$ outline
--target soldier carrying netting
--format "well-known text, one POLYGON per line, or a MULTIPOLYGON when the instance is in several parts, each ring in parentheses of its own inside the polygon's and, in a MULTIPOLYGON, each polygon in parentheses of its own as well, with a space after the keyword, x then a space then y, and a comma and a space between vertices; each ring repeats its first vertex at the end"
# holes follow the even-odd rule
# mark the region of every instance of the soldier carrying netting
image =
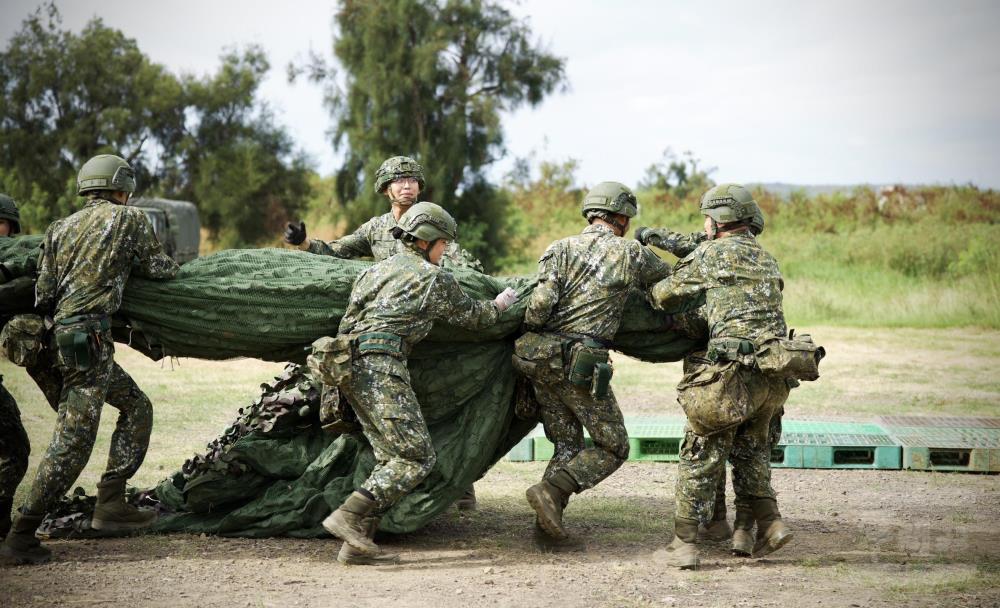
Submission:
POLYGON ((330 361, 338 362, 337 371, 320 374, 328 385, 339 386, 353 407, 365 436, 373 448, 376 464, 368 478, 322 524, 327 531, 345 541, 337 560, 349 564, 376 564, 395 561, 396 555, 382 555, 373 540, 382 515, 426 478, 436 462, 436 454, 421 409, 410 383, 407 359, 414 345, 426 337, 436 320, 471 329, 484 329, 497 323, 502 312, 516 301, 516 293, 508 287, 492 301, 476 301, 466 295, 452 274, 439 267, 446 248, 457 238, 457 222, 443 209, 432 202, 412 204, 392 233, 403 245, 398 253, 368 268, 357 277, 333 348, 326 351, 330 361))
POLYGON ((110 316, 119 309, 127 280, 132 273, 152 279, 170 279, 179 271, 176 263, 163 253, 144 212, 125 206, 136 185, 133 169, 122 157, 100 154, 85 163, 78 174, 78 193, 89 199, 83 209, 51 225, 47 230, 36 289, 36 306, 54 310, 54 341, 57 347, 57 365, 64 379, 58 416, 52 441, 42 459, 24 505, 0 551, 2 558, 17 563, 44 563, 52 554, 33 535, 49 507, 66 493, 89 460, 105 401, 120 411, 112 439, 107 468, 98 485, 98 500, 92 521, 93 529, 112 531, 149 527, 156 515, 128 505, 124 499, 126 482, 139 468, 147 450, 152 424, 152 404, 128 373, 114 362, 114 344, 110 329, 110 316))
POLYGON ((529 378, 538 401, 546 435, 556 447, 542 480, 525 491, 527 500, 537 514, 537 525, 548 535, 560 541, 568 536, 562 524, 563 512, 571 495, 592 487, 617 470, 628 457, 629 445, 622 414, 609 384, 612 372, 607 348, 618 330, 630 288, 644 288, 669 274, 669 267, 639 242, 622 239, 638 210, 636 198, 628 188, 616 182, 603 182, 588 192, 582 203, 582 213, 590 225, 579 234, 554 242, 541 256, 538 267, 538 283, 529 300, 524 323, 530 331, 517 340, 513 361, 516 368, 529 378), (594 447, 585 447, 582 429, 587 428, 594 447))
MULTIPOLYGON (((375 175, 374 189, 376 193, 385 195, 391 203, 391 210, 364 223, 351 234, 330 242, 307 238, 304 221, 287 223, 284 235, 285 242, 311 253, 349 259, 370 257, 379 262, 388 258, 403 249, 402 242, 393 237, 392 233, 404 213, 419 200, 419 196, 425 187, 425 178, 422 166, 414 159, 406 156, 394 156, 384 160, 375 175)), ((459 245, 456 240, 446 246, 439 265, 444 268, 467 268, 480 272, 485 271, 481 262, 459 245)), ((477 503, 474 485, 470 485, 464 494, 455 504, 460 510, 476 509, 477 503)))
MULTIPOLYGON (((783 281, 775 259, 756 242, 753 221, 760 211, 749 191, 736 184, 721 184, 706 192, 701 201, 701 212, 705 217, 706 239, 676 265, 671 276, 655 285, 650 292, 655 307, 675 313, 704 305, 709 335, 707 351, 692 353, 684 360, 684 376, 678 387, 678 398, 689 420, 681 447, 676 494, 675 536, 667 550, 671 564, 683 569, 697 568, 699 562, 697 546, 699 523, 709 525, 717 508, 716 496, 727 458, 732 464, 737 505, 748 505, 758 530, 751 554, 761 556, 777 550, 793 538, 791 532, 782 521, 770 480, 771 421, 781 410, 790 389, 785 377, 763 372, 757 361, 765 346, 784 337, 787 330, 782 308, 783 281)), ((737 524, 745 535, 749 533, 738 520, 737 524)))

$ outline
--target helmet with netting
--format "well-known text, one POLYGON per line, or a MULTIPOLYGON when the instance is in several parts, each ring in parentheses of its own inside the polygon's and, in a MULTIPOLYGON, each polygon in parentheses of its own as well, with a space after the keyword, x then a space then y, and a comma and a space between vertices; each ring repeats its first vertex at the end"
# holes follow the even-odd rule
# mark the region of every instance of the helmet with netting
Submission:
POLYGON ((378 169, 375 176, 375 191, 378 193, 383 193, 391 182, 397 179, 409 177, 416 179, 421 190, 424 190, 425 182, 423 171, 421 165, 412 158, 404 156, 396 156, 385 160, 378 169))
POLYGON ((420 202, 411 206, 399 219, 398 226, 403 232, 415 238, 430 242, 439 239, 453 241, 457 240, 457 224, 454 218, 442 207, 432 202, 420 202))
POLYGON ((582 202, 582 213, 584 217, 589 217, 592 212, 603 212, 624 215, 630 218, 635 217, 639 211, 636 198, 630 189, 618 182, 603 182, 598 184, 589 191, 582 202))
POLYGON ((760 209, 749 190, 738 184, 720 184, 707 191, 701 199, 700 208, 701 214, 711 217, 718 224, 725 224, 744 221, 752 223, 756 216, 759 216, 761 231, 763 227, 763 216, 760 209))
POLYGON ((80 169, 77 180, 78 193, 82 194, 92 191, 120 191, 132 193, 136 190, 135 174, 133 168, 123 158, 113 155, 106 154, 96 156, 87 161, 80 169))
POLYGON ((0 219, 7 220, 10 224, 11 229, 9 234, 16 234, 20 232, 20 214, 17 206, 13 198, 5 194, 0 194, 0 219))

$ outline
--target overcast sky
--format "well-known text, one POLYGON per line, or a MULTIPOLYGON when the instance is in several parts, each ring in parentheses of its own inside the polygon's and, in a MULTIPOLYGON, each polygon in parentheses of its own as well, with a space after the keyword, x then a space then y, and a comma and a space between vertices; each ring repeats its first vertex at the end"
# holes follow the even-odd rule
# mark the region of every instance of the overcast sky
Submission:
MULTIPOLYGON (((509 153, 495 173, 509 166, 510 158, 536 153, 538 159, 578 158, 580 184, 616 179, 634 185, 666 147, 692 151, 708 166, 717 167, 716 181, 783 182, 802 184, 967 183, 1000 188, 1000 2, 956 1, 711 2, 536 0, 511 5, 514 12, 528 18, 537 37, 550 51, 566 59, 570 90, 550 97, 537 108, 523 108, 504 120, 509 153)), ((287 84, 284 65, 312 49, 330 56, 333 2, 220 0, 139 2, 75 0, 57 2, 67 27, 77 31, 95 14, 136 39, 146 55, 174 70, 202 74, 214 72, 222 49, 258 42, 271 58, 272 71, 262 91, 281 121, 326 174, 338 161, 325 133, 331 124, 319 89, 309 83, 287 84)), ((0 8, 0 39, 5 44, 37 1, 5 0, 0 8)))

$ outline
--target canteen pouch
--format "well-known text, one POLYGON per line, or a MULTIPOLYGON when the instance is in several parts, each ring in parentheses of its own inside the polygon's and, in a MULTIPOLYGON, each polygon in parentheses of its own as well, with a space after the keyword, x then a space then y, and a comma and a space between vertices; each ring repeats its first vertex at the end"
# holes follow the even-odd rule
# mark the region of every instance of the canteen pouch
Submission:
POLYGON ((55 335, 59 361, 62 366, 79 371, 87 371, 93 366, 97 356, 97 339, 92 331, 86 331, 84 327, 78 327, 83 324, 67 326, 75 329, 58 328, 55 335))
POLYGON ((818 364, 825 356, 826 352, 824 348, 814 343, 810 335, 806 334, 795 336, 794 330, 790 330, 788 338, 774 338, 765 342, 757 352, 755 356, 757 366, 761 372, 767 375, 794 380, 814 381, 819 378, 818 364))
POLYGON ((693 431, 698 435, 705 436, 715 434, 742 423, 754 415, 754 408, 749 391, 741 374, 741 364, 734 361, 714 363, 703 359, 685 367, 685 374, 678 386, 678 400, 693 431))
POLYGON ((353 335, 339 335, 335 337, 323 337, 313 341, 311 354, 307 358, 307 365, 311 373, 327 387, 335 388, 351 378, 353 356, 352 349, 353 335))
POLYGON ((608 383, 610 379, 610 365, 608 365, 608 350, 593 340, 583 339, 572 343, 568 356, 567 380, 574 385, 582 387, 591 387, 594 383, 595 372, 598 365, 603 365, 609 369, 606 371, 608 383))
POLYGON ((515 341, 515 349, 512 358, 512 364, 517 371, 529 377, 538 379, 543 378, 547 375, 556 375, 561 376, 563 372, 563 340, 547 334, 529 332, 524 334, 515 341))
POLYGON ((597 399, 601 400, 605 399, 608 395, 610 385, 610 381, 613 375, 613 366, 609 363, 599 363, 595 365, 591 387, 591 395, 597 399))
POLYGON ((23 367, 30 367, 36 365, 40 355, 45 346, 46 329, 44 320, 39 315, 29 314, 13 316, 6 324, 0 332, 0 348, 7 359, 16 365, 23 367))

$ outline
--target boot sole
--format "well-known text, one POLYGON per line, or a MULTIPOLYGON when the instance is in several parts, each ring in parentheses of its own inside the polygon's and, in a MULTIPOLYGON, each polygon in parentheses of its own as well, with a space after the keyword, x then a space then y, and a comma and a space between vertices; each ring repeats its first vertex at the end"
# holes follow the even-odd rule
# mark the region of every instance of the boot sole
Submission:
POLYGON ((337 561, 342 564, 351 566, 355 565, 372 566, 398 565, 401 562, 399 554, 382 554, 376 557, 371 557, 359 555, 345 557, 338 552, 337 561))
POLYGON ((530 489, 526 491, 526 498, 529 504, 536 513, 536 522, 541 529, 552 538, 558 540, 565 540, 569 537, 563 528, 556 522, 546 516, 544 506, 541 498, 530 489))
POLYGON ((357 534, 353 529, 336 525, 327 519, 322 522, 323 528, 332 535, 340 539, 362 554, 369 557, 377 557, 380 553, 380 548, 365 537, 359 537, 364 540, 359 540, 357 534))
POLYGON ((790 532, 775 539, 769 539, 767 543, 758 550, 755 550, 752 556, 755 558, 763 557, 772 553, 780 549, 793 539, 793 533, 790 532))
POLYGON ((116 522, 91 519, 91 529, 106 532, 134 531, 148 528, 152 526, 156 519, 154 519, 144 523, 140 522, 116 522))

